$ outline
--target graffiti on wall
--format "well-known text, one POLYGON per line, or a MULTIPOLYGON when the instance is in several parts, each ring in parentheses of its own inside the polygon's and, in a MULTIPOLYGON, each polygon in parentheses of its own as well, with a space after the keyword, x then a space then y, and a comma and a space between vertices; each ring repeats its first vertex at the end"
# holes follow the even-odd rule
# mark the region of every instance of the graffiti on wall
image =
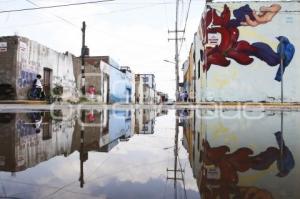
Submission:
POLYGON ((21 74, 19 78, 18 79, 18 86, 21 88, 32 86, 34 80, 36 79, 37 73, 30 72, 22 70, 21 70, 20 74, 21 74))
POLYGON ((230 65, 231 59, 242 65, 249 65, 253 62, 255 57, 266 63, 267 65, 272 67, 279 66, 275 78, 276 81, 281 81, 283 74, 281 74, 281 61, 283 68, 283 73, 292 60, 295 52, 295 47, 286 36, 281 36, 275 37, 278 41, 277 49, 272 49, 272 47, 263 42, 255 42, 251 44, 245 40, 239 40, 240 33, 238 29, 242 26, 254 27, 269 23, 271 23, 273 19, 281 9, 280 4, 273 4, 269 6, 261 6, 258 13, 247 4, 239 8, 232 11, 233 19, 231 16, 231 10, 225 3, 223 10, 219 16, 216 10, 209 6, 205 17, 201 19, 201 24, 204 37, 204 44, 206 44, 205 61, 203 69, 204 72, 208 71, 212 65, 216 65, 226 67, 230 65))

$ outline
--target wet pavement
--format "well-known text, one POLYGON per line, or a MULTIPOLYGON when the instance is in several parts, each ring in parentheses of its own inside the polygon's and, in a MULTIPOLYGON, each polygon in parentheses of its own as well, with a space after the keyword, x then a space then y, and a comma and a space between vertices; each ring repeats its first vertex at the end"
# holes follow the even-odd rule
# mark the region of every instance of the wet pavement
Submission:
POLYGON ((67 110, 40 111, 34 110, 10 111, 0 110, 0 198, 144 198, 260 198, 264 199, 275 198, 300 198, 300 191, 298 187, 300 181, 300 172, 298 167, 300 146, 299 142, 300 138, 300 111, 216 111, 201 109, 195 109, 167 110, 163 109, 111 110, 104 109, 79 111, 67 110))

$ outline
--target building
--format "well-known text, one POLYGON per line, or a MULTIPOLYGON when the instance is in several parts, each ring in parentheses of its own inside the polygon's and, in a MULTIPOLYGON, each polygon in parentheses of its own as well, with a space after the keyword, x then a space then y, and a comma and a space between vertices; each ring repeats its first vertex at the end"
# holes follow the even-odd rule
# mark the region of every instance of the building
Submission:
POLYGON ((168 94, 158 91, 156 93, 156 104, 160 104, 168 101, 168 94))
POLYGON ((190 50, 188 60, 185 61, 183 65, 183 92, 187 92, 188 94, 188 101, 190 102, 194 102, 195 100, 195 60, 195 51, 194 46, 192 43, 190 50))
POLYGON ((41 74, 43 82, 45 95, 48 97, 52 95, 52 89, 58 86, 63 86, 63 92, 62 99, 70 99, 76 97, 76 87, 73 69, 73 62, 72 55, 68 53, 59 53, 36 42, 23 37, 15 36, 8 36, 6 37, 0 37, 0 99, 5 100, 21 100, 28 99, 28 94, 32 87, 33 82, 36 78, 37 74, 41 74))
POLYGON ((136 74, 135 77, 135 102, 138 104, 152 104, 156 103, 156 90, 155 75, 153 74, 136 74))
MULTIPOLYGON (((92 98, 99 102, 104 103, 132 103, 134 96, 134 76, 128 66, 122 67, 114 61, 111 57, 107 56, 90 56, 85 58, 85 83, 86 95, 88 98, 90 97, 89 88, 95 88, 95 93, 92 98)), ((81 58, 77 57, 75 60, 77 66, 75 68, 77 86, 80 87, 81 77, 81 72, 80 68, 81 62, 81 58)))
POLYGON ((196 102, 214 101, 259 102, 280 102, 282 97, 285 102, 300 102, 300 93, 299 84, 300 68, 296 66, 300 63, 300 58, 295 53, 300 44, 299 38, 294 32, 300 32, 300 16, 292 14, 300 11, 299 1, 278 1, 274 2, 262 1, 257 2, 249 1, 213 2, 207 2, 198 30, 194 35, 194 39, 189 58, 195 67, 195 77, 194 86, 196 93, 196 102), (246 18, 237 14, 247 10, 252 14, 252 10, 259 10, 263 7, 267 7, 272 8, 273 12, 264 13, 271 17, 269 21, 264 18, 257 21, 252 18, 253 21, 244 19, 246 18), (284 70, 283 76, 281 74, 281 59, 284 70), (281 96, 281 86, 283 86, 283 96, 281 96))

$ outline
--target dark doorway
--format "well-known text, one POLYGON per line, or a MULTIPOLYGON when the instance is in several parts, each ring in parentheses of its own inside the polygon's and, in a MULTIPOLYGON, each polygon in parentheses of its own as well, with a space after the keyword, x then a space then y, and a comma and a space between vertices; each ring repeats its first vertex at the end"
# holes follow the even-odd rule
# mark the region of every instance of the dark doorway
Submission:
POLYGON ((48 68, 44 68, 43 83, 44 91, 46 99, 47 98, 51 95, 51 84, 52 70, 48 68))

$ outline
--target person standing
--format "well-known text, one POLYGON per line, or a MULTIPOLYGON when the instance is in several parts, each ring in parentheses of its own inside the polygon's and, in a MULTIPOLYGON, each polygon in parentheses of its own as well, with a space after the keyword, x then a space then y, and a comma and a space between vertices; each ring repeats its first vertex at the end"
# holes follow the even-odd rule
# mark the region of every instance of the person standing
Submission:
POLYGON ((36 97, 40 99, 41 98, 42 98, 43 85, 42 84, 41 80, 41 76, 39 73, 36 77, 36 78, 33 83, 33 87, 34 87, 36 95, 36 97))

